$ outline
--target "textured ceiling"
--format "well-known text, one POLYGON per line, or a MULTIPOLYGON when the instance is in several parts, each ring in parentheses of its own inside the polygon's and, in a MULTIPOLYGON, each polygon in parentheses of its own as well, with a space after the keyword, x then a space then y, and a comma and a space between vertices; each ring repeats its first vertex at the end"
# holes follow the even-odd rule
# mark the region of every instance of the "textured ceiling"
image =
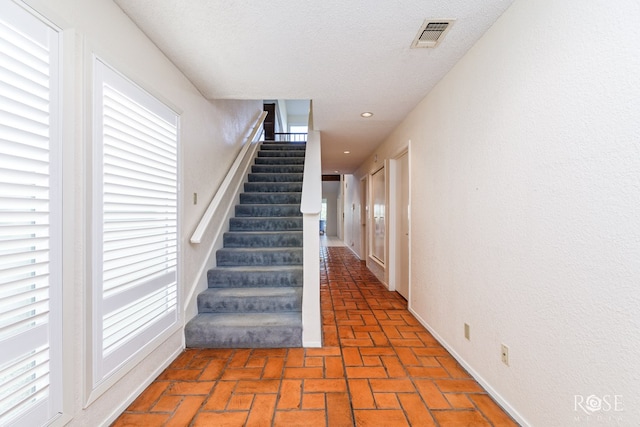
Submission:
POLYGON ((314 129, 322 131, 323 173, 349 173, 355 170, 506 9, 514 0, 324 0, 320 1, 262 0, 114 0, 208 99, 313 99, 314 129), (442 42, 434 49, 409 49, 425 18, 456 19, 455 23, 442 42), (373 118, 363 119, 359 114, 365 111, 374 112, 373 118))

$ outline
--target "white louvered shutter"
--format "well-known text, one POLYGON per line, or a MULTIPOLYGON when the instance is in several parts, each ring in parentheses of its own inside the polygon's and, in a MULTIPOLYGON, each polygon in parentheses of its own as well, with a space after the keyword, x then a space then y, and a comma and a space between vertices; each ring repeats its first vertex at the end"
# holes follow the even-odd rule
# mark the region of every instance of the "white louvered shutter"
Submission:
POLYGON ((59 80, 58 49, 58 31, 12 2, 0 1, 0 425, 33 426, 45 425, 61 412, 61 241, 60 184, 59 180, 58 101, 59 80))
POLYGON ((94 385, 111 373, 162 333, 177 322, 177 280, 178 230, 177 191, 178 115, 153 97, 100 61, 95 60, 96 146, 95 178, 96 256, 94 331, 95 355, 94 385))

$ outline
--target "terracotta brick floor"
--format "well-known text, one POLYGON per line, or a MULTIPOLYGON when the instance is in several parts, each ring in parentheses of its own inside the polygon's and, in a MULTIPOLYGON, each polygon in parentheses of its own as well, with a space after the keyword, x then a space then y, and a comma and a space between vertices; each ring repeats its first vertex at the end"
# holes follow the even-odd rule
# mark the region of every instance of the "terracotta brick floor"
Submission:
POLYGON ((113 426, 380 426, 512 426, 517 425, 418 322, 407 310, 406 301, 395 292, 389 292, 348 248, 341 247, 322 247, 321 293, 324 347, 303 349, 187 349, 139 396, 115 422, 113 426))

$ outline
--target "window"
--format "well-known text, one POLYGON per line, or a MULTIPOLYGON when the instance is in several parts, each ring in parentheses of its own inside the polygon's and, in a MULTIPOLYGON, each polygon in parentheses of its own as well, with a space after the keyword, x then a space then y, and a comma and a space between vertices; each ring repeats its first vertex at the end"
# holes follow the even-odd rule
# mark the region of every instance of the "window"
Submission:
POLYGON ((94 164, 94 256, 93 304, 94 387, 142 350, 152 349, 156 338, 177 323, 177 260, 178 248, 177 173, 178 115, 165 105, 97 59, 95 63, 94 164))
POLYGON ((324 235, 326 232, 327 209, 327 200, 328 199, 324 198, 322 200, 320 216, 320 234, 324 235))
POLYGON ((0 349, 0 425, 45 425, 61 411, 61 309, 61 213, 59 149, 59 71, 58 52, 59 34, 57 30, 12 2, 2 1, 0 5, 0 349))

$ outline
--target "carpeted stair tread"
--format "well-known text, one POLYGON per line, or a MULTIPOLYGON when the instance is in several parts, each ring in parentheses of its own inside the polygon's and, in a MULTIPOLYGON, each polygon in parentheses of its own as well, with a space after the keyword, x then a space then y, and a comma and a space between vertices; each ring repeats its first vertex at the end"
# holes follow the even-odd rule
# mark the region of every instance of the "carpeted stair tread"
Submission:
POLYGON ((302 298, 302 287, 265 287, 251 288, 247 287, 245 288, 210 288, 206 290, 198 295, 198 308, 200 313, 211 312, 281 312, 300 311, 302 298))
POLYGON ((282 192, 278 193, 254 192, 245 192, 240 194, 240 204, 295 204, 300 205, 301 199, 301 192, 282 192))
POLYGON ((304 165, 305 157, 258 157, 254 160, 256 165, 304 165))
POLYGON ((263 143, 260 147, 261 150, 276 150, 293 151, 297 151, 304 152, 307 146, 303 143, 296 144, 282 143, 263 143))
POLYGON ((303 173, 304 165, 252 165, 251 170, 252 173, 303 173))
POLYGON ((302 248, 222 248, 215 253, 218 267, 231 266, 256 265, 301 265, 303 252, 302 248))
POLYGON ((238 231, 236 232, 226 232, 223 236, 223 245, 228 248, 251 247, 302 247, 303 235, 302 231, 238 231))
POLYGON ((235 206, 235 212, 236 218, 241 217, 289 217, 302 216, 299 204, 240 204, 235 206))
POLYGON ((303 178, 303 173, 250 173, 248 177, 249 182, 302 182, 303 178))
POLYGON ((185 336, 187 347, 214 348, 267 348, 290 347, 302 347, 301 337, 302 329, 301 312, 285 312, 283 313, 257 313, 253 314, 243 313, 201 313, 189 322, 185 328, 185 336))
POLYGON ((303 278, 303 271, 302 266, 296 265, 287 265, 271 266, 262 265, 254 266, 217 267, 210 269, 207 274, 209 288, 238 287, 291 287, 302 286, 303 278))
POLYGON ((265 217, 242 217, 230 218, 230 231, 298 231, 302 230, 303 224, 303 220, 301 216, 296 217, 274 217, 265 222, 265 217))
POLYGON ((287 151, 279 150, 258 150, 258 157, 278 157, 282 158, 295 157, 300 157, 304 158, 305 156, 304 151, 300 150, 291 150, 287 151))
POLYGON ((302 182, 245 182, 244 185, 244 190, 247 192, 302 192, 302 182))

